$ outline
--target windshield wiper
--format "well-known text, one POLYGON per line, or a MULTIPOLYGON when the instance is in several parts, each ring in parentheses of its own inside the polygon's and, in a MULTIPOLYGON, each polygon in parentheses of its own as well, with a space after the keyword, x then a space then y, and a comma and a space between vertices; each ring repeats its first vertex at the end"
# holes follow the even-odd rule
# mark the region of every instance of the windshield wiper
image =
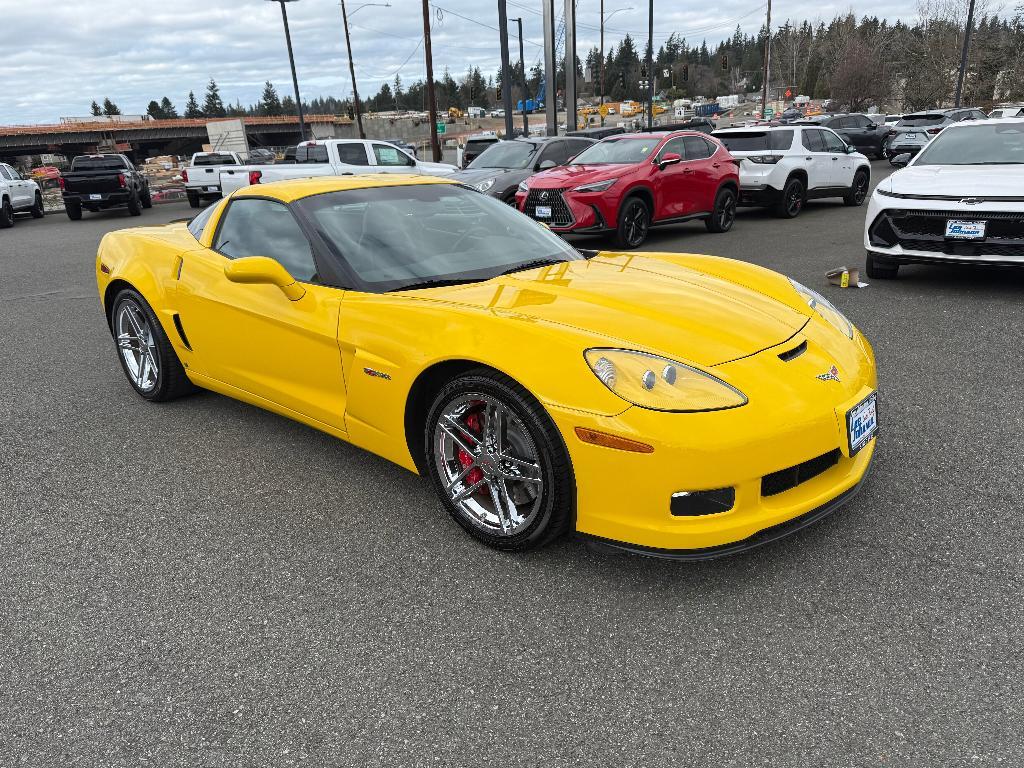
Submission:
POLYGON ((427 280, 406 284, 386 291, 391 292, 431 288, 436 287, 460 285, 478 282, 482 282, 483 278, 476 278, 470 279, 463 278, 459 279, 441 279, 427 280))
POLYGON ((499 273, 495 276, 502 276, 518 272, 541 267, 550 266, 556 264, 566 263, 567 259, 544 258, 546 259, 538 259, 522 263, 509 268, 499 273))

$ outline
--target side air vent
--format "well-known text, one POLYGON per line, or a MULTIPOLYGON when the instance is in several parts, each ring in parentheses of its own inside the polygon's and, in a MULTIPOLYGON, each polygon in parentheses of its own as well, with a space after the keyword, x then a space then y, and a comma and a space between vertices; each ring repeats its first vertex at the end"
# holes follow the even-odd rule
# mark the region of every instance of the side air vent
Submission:
POLYGON ((185 333, 179 314, 175 313, 173 316, 173 323, 180 338, 185 347, 192 352, 192 348, 185 333))
POLYGON ((807 351, 808 346, 806 340, 795 347, 787 351, 778 354, 779 359, 784 362, 788 362, 798 357, 807 351))

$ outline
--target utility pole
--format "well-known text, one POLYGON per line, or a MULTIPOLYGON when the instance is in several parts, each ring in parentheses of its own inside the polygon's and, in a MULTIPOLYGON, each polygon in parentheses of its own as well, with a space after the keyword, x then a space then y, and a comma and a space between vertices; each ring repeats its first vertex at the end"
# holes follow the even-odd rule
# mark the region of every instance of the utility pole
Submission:
POLYGON ((442 158, 441 148, 438 140, 437 121, 437 108, 435 87, 432 64, 432 56, 430 32, 430 19, 429 0, 422 0, 422 5, 424 29, 424 43, 426 67, 428 109, 430 122, 432 156, 433 162, 441 162, 442 158))
MULTIPOLYGON (((604 37, 604 0, 601 0, 600 5, 600 93, 600 105, 604 105, 605 79, 605 60, 604 37)), ((601 116, 601 124, 603 127, 605 117, 601 116)))
POLYGON ((306 137, 305 123, 302 102, 299 89, 287 14, 286 7, 286 2, 294 2, 297 0, 271 0, 271 1, 280 3, 288 53, 292 77, 299 122, 300 141, 305 141, 306 137))
POLYGON ((975 0, 970 0, 965 33, 962 49, 961 59, 956 88, 955 94, 954 107, 960 108, 964 81, 966 72, 973 23, 973 18, 975 7, 975 0))
POLYGON ((528 98, 528 84, 525 71, 524 44, 522 26, 522 17, 518 17, 513 21, 516 21, 518 26, 519 49, 520 65, 522 80, 522 93, 523 107, 522 112, 524 137, 529 137, 529 130, 528 111, 526 108, 526 102, 528 98))
POLYGON ((654 4, 653 0, 649 0, 649 36, 647 56, 647 71, 648 77, 647 81, 648 89, 648 115, 647 124, 648 130, 653 130, 653 109, 654 85, 653 52, 654 4))
MULTIPOLYGON (((513 137, 513 114, 512 81, 509 59, 507 20, 507 9, 506 0, 498 0, 499 32, 499 42, 501 62, 502 89, 505 129, 505 138, 510 141, 513 137)), ((526 106, 524 98, 524 112, 526 106)))
POLYGON ((544 45, 544 67, 546 130, 546 135, 550 137, 558 136, 557 107, 557 65, 555 59, 555 21, 554 0, 542 0, 544 45))
POLYGON ((567 114, 566 127, 568 131, 576 131, 578 126, 576 64, 576 29, 575 6, 577 0, 565 0, 564 11, 565 33, 565 105, 567 114))
POLYGON ((761 109, 761 118, 764 119, 767 105, 768 86, 770 71, 771 33, 771 0, 767 0, 767 15, 766 28, 767 34, 765 48, 765 54, 763 70, 763 79, 761 109))
POLYGON ((354 111, 358 129, 359 139, 366 139, 362 121, 360 102, 358 93, 349 31, 348 18, 345 4, 345 0, 340 1, 343 17, 346 46, 348 54, 349 66, 353 91, 354 111))

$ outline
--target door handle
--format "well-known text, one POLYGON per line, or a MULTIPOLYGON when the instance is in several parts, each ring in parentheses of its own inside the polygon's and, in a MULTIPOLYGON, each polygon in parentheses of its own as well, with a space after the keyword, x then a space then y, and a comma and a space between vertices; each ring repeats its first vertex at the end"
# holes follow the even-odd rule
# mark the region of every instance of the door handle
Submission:
POLYGON ((833 156, 832 159, 834 161, 838 161, 838 157, 833 156))
POLYGON ((693 169, 687 168, 683 170, 684 175, 685 174, 690 174, 694 173, 693 169))
POLYGON ((806 159, 804 160, 811 161, 814 159, 812 157, 808 156, 804 158, 806 159))

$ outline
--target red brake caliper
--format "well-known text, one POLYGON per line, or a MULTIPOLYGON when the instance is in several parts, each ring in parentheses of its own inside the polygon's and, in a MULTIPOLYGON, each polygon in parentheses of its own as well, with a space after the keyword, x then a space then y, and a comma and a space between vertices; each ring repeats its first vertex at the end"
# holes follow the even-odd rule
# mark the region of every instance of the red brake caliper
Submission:
MULTIPOLYGON (((480 419, 480 415, 477 411, 468 415, 464 420, 467 427, 477 435, 482 434, 480 419)), ((469 471, 466 477, 466 481, 467 485, 471 486, 479 482, 483 479, 483 472, 478 466, 469 471)), ((459 446, 457 453, 457 458, 464 469, 469 467, 474 463, 472 456, 459 446)))

